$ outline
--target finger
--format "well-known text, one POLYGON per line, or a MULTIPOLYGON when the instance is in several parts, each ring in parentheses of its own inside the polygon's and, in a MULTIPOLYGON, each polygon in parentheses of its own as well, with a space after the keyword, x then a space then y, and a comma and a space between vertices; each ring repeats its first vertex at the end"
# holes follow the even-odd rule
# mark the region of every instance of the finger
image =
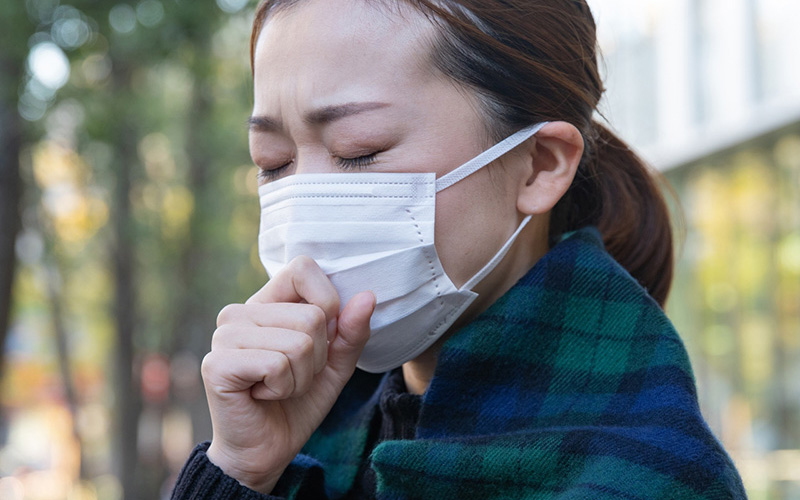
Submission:
POLYGON ((371 292, 361 292, 353 297, 347 304, 340 315, 338 321, 337 335, 329 347, 328 364, 341 374, 349 377, 355 367, 357 361, 370 335, 370 319, 375 307, 376 301, 375 295, 371 292))
POLYGON ((279 328, 267 328, 248 325, 223 325, 215 331, 212 340, 212 350, 223 349, 250 349, 273 350, 281 352, 288 356, 298 385, 297 390, 303 392, 307 389, 306 382, 310 383, 313 374, 319 373, 325 366, 327 359, 327 344, 325 333, 318 334, 316 339, 305 332, 279 328), (297 370, 303 371, 302 376, 298 375, 297 370))
POLYGON ((227 395, 240 393, 251 390, 255 385, 263 385, 259 399, 272 400, 282 400, 291 396, 295 388, 294 376, 287 356, 277 351, 228 349, 214 350, 205 356, 202 365, 203 380, 208 392, 223 398, 227 395))
POLYGON ((246 303, 305 302, 319 306, 323 310, 329 323, 339 315, 339 295, 332 283, 315 261, 308 257, 301 256, 294 259, 280 272, 250 298, 246 303))
MULTIPOLYGON (((307 333, 312 338, 314 345, 315 373, 323 369, 327 359, 328 337, 332 335, 327 326, 325 314, 318 306, 311 304, 294 304, 290 303, 270 304, 231 304, 222 309, 218 317, 218 328, 212 339, 212 348, 218 340, 217 336, 230 337, 235 337, 239 328, 263 327, 284 329, 307 333)), ((253 343, 249 348, 262 348, 257 344, 253 343)), ((225 344, 225 346, 231 346, 230 342, 225 344)))
POLYGON ((247 324, 265 327, 278 327, 302 331, 309 331, 326 328, 326 318, 325 313, 320 307, 313 304, 295 303, 263 303, 252 302, 245 304, 229 304, 222 308, 217 318, 217 327, 227 324, 247 324))

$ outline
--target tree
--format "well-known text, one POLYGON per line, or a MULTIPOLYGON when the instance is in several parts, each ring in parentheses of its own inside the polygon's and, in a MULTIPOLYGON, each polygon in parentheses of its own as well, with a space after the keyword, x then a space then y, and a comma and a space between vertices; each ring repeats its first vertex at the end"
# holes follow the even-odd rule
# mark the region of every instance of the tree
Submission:
MULTIPOLYGON (((131 4, 93 0, 74 0, 68 5, 52 0, 29 0, 15 3, 12 41, 3 47, 17 47, 15 72, 3 71, 3 88, 10 97, 1 103, 28 132, 32 151, 49 148, 60 131, 59 115, 69 115, 70 138, 63 146, 87 174, 80 184, 82 204, 97 201, 109 214, 77 244, 64 241, 66 233, 50 217, 47 199, 59 186, 30 186, 28 211, 46 216, 38 228, 47 242, 43 259, 35 265, 44 268, 55 263, 66 286, 62 290, 48 288, 40 300, 47 302, 57 341, 54 345, 70 405, 78 414, 84 404, 97 402, 98 395, 82 393, 79 370, 70 375, 70 365, 80 364, 74 341, 94 329, 113 340, 108 358, 102 362, 109 375, 103 401, 113 401, 112 456, 98 468, 97 453, 87 455, 86 479, 111 471, 119 478, 125 498, 155 498, 168 469, 163 458, 140 455, 141 444, 161 435, 160 430, 138 436, 143 420, 178 407, 192 416, 196 439, 206 439, 211 431, 201 390, 154 402, 142 396, 141 359, 190 352, 198 359, 208 350, 217 311, 226 303, 244 299, 264 278, 251 270, 248 257, 256 240, 258 211, 253 192, 243 193, 242 171, 247 169, 246 113, 249 99, 246 42, 249 31, 249 15, 229 16, 212 7, 176 0, 142 0, 131 4), (25 65, 30 49, 44 44, 69 58, 70 78, 47 91, 25 121, 17 113, 19 94, 27 92, 30 75, 25 65), (110 285, 91 305, 77 303, 68 295, 81 287, 85 271, 101 267, 110 285)), ((13 251, 14 243, 4 223, 0 241, 13 251)), ((219 0, 231 12, 244 6, 240 0, 219 0)), ((19 200, 3 194, 0 204, 19 206, 19 200)), ((24 146, 19 137, 16 159, 24 146)), ((19 208, 13 211, 19 229, 19 208)), ((14 183, 20 185, 18 166, 14 183)))
MULTIPOLYGON (((34 31, 27 18, 23 2, 13 2, 3 7, 3 16, 0 16, 0 32, 3 38, 2 43, 3 49, 0 53, 0 353, 5 342, 10 323, 12 300, 12 289, 16 266, 15 247, 16 239, 21 227, 21 211, 22 185, 20 173, 20 156, 25 134, 23 122, 18 112, 18 90, 25 71, 25 61, 27 54, 27 45, 13 42, 26 39, 34 31)), ((0 376, 3 372, 3 358, 0 354, 0 376)))

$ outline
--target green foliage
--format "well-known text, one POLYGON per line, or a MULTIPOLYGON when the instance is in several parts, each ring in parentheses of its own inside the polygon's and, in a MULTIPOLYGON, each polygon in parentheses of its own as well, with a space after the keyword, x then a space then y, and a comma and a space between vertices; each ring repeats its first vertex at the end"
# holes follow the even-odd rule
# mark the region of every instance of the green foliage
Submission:
MULTIPOLYGON (((123 359, 114 355, 125 342, 118 324, 121 314, 130 314, 133 327, 131 365, 121 370, 141 374, 142 360, 155 354, 199 360, 208 350, 217 312, 227 303, 243 301, 267 279, 254 256, 259 216, 254 173, 247 150, 247 125, 251 91, 248 49, 251 7, 237 11, 238 2, 199 3, 186 0, 144 0, 129 2, 94 0, 17 0, 4 3, 0 24, 4 66, 14 63, 18 73, 2 72, 2 102, 21 111, 26 129, 24 178, 27 192, 23 240, 42 243, 42 251, 26 255, 15 292, 17 307, 9 358, 12 372, 5 384, 13 384, 15 363, 29 355, 26 345, 49 345, 54 350, 53 332, 41 326, 48 307, 47 278, 41 279, 42 269, 55 269, 59 277, 58 298, 69 342, 69 375, 77 384, 76 409, 100 405, 110 417, 122 398, 139 399, 140 380, 135 376, 132 387, 116 385, 113 368, 123 359), (48 65, 26 64, 35 48, 47 47, 48 65), (133 292, 132 311, 120 311, 119 297, 128 288, 133 292), (123 265, 132 271, 131 281, 119 282, 119 257, 131 256, 123 265), (56 71, 62 58, 70 75, 56 71), (84 383, 98 373, 101 385, 84 383)), ((202 392, 181 392, 177 385, 165 400, 143 398, 142 415, 183 412, 193 419, 196 439, 210 438, 202 392)), ((133 472, 139 498, 153 498, 170 471, 162 450, 141 449, 138 464, 133 472)), ((109 426, 100 446, 83 438, 81 477, 87 482, 114 472, 108 446, 116 430, 109 426)), ((42 399, 52 398, 51 387, 32 388, 42 399)), ((38 365, 43 372, 54 371, 52 361, 38 365)), ((159 429, 144 438, 159 441, 159 429)), ((130 496, 130 481, 121 481, 130 496)), ((149 421, 134 415, 132 423, 149 421)))

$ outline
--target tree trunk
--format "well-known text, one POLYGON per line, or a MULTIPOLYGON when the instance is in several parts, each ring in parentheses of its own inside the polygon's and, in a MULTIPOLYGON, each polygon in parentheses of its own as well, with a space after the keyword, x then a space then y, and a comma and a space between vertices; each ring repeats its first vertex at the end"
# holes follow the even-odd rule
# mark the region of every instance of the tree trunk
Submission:
POLYGON ((20 174, 20 155, 23 136, 21 119, 16 108, 16 99, 10 98, 13 94, 9 89, 16 88, 22 69, 9 60, 0 60, 0 70, 2 81, 0 86, 4 87, 0 96, 0 377, 2 377, 4 366, 5 341, 9 329, 12 301, 12 289, 16 266, 15 249, 16 239, 21 227, 21 214, 20 205, 22 196, 22 184, 20 174))
MULTIPOLYGON (((209 178, 211 168, 203 129, 211 118, 212 104, 206 84, 210 70, 205 59, 198 57, 192 71, 197 77, 192 89, 192 96, 186 123, 187 142, 186 149, 189 159, 189 188, 196 198, 195 207, 189 223, 189 232, 182 246, 179 261, 179 278, 182 285, 190 293, 185 293, 178 299, 175 327, 171 343, 167 350, 171 357, 180 349, 187 349, 200 359, 210 350, 210 337, 214 327, 217 312, 205 307, 209 300, 198 278, 203 265, 208 265, 207 255, 209 246, 207 241, 203 241, 203 228, 211 223, 214 214, 205 201, 210 196, 217 196, 210 193, 209 178)), ((194 442, 210 439, 211 422, 205 397, 197 397, 182 403, 192 417, 194 442)), ((198 54, 205 53, 207 42, 197 41, 198 54)))
MULTIPOLYGON (((59 373, 62 381, 65 399, 72 418, 72 424, 73 437, 79 445, 80 453, 80 479, 86 479, 84 464, 84 449, 81 435, 77 420, 80 403, 75 385, 71 363, 72 359, 69 342, 69 334, 64 319, 61 284, 62 280, 62 275, 59 264, 46 265, 47 275, 47 292, 49 301, 51 322, 55 341, 59 373)), ((52 258, 57 261, 57 256, 52 258)))
MULTIPOLYGON (((134 270, 134 260, 130 198, 131 181, 130 170, 130 155, 136 152, 122 146, 120 150, 122 161, 117 172, 117 182, 114 205, 114 249, 113 253, 116 297, 115 298, 115 315, 117 335, 115 358, 116 377, 117 425, 117 456, 119 460, 119 476, 122 483, 125 499, 136 499, 136 474, 138 458, 137 448, 138 438, 138 419, 140 412, 139 389, 134 379, 134 336, 136 316, 135 291, 133 280, 134 270)), ((124 137, 121 142, 128 142, 124 137)))
MULTIPOLYGON (((138 423, 141 412, 140 388, 134 375, 135 349, 134 339, 137 317, 134 276, 135 260, 135 247, 134 226, 130 199, 132 184, 132 174, 136 166, 137 150, 137 132, 129 119, 124 118, 127 113, 121 113, 121 122, 117 130, 114 145, 117 152, 116 185, 113 202, 113 246, 112 250, 115 290, 116 349, 114 354, 116 415, 115 436, 115 455, 117 459, 117 473, 122 485, 124 500, 134 500, 140 498, 138 491, 138 423)), ((121 61, 115 61, 115 85, 121 95, 129 87, 131 72, 121 61)), ((117 103, 124 108, 125 103, 117 103)))

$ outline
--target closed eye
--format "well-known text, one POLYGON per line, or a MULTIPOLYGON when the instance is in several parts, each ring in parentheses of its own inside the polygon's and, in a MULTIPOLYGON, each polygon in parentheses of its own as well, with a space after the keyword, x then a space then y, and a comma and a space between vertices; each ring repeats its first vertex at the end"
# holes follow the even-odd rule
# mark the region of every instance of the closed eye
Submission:
POLYGON ((291 160, 276 168, 269 168, 259 167, 258 179, 260 183, 267 183, 277 179, 294 163, 294 160, 291 160))
MULTIPOLYGON (((335 164, 343 170, 362 170, 376 162, 379 152, 375 152, 369 154, 351 158, 341 157, 335 157, 335 164)), ((260 183, 268 183, 284 175, 294 162, 294 160, 291 160, 278 167, 259 167, 258 179, 260 183)))
POLYGON ((338 166, 344 170, 361 170, 373 164, 376 160, 379 152, 369 154, 351 158, 337 157, 335 161, 337 166, 338 166))

